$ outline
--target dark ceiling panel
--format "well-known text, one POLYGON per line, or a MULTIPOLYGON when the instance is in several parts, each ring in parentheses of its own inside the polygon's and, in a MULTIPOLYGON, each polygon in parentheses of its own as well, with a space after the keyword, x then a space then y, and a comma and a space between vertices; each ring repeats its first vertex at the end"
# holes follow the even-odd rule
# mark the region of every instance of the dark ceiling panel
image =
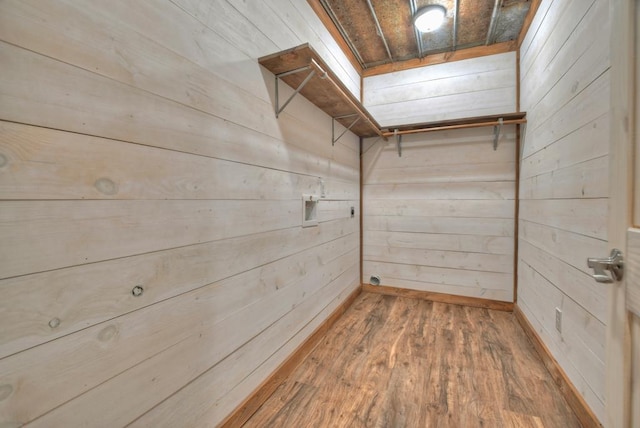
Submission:
POLYGON ((492 14, 495 2, 494 0, 460 0, 459 32, 458 35, 459 45, 473 45, 484 44, 486 41, 492 14))
POLYGON ((507 1, 505 0, 501 9, 495 33, 495 42, 498 43, 517 39, 518 36, 530 7, 531 3, 529 0, 515 0, 507 1))
POLYGON ((346 34, 357 51, 364 64, 377 63, 381 61, 389 60, 384 44, 381 38, 377 33, 375 21, 371 13, 366 0, 348 1, 338 0, 325 0, 328 5, 346 34))
POLYGON ((411 19, 410 0, 370 0, 373 6, 388 44, 394 60, 398 61, 415 58, 417 54, 417 44, 414 31, 412 25, 406 25, 411 19))

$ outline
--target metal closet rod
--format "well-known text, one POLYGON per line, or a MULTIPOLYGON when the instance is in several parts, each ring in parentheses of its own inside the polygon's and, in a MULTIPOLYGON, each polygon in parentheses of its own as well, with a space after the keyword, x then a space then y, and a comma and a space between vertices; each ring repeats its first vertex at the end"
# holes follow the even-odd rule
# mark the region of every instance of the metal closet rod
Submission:
MULTIPOLYGON (((382 132, 381 136, 386 138, 398 135, 412 134, 436 131, 444 130, 459 129, 493 126, 497 126, 501 123, 497 120, 495 121, 450 125, 446 125, 413 129, 393 131, 386 131, 382 132)), ((517 119, 503 120, 501 125, 516 124, 521 124, 526 123, 526 119, 517 119)))

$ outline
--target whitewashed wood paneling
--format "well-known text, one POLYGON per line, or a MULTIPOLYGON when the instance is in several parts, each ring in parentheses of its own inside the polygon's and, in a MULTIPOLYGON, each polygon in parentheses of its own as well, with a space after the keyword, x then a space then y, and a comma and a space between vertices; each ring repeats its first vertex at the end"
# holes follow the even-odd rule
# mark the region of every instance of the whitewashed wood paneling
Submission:
POLYGON ((388 126, 437 121, 516 112, 516 52, 498 54, 418 68, 363 78, 363 104, 382 126, 388 126))
POLYGON ((513 299, 513 257, 515 220, 515 126, 504 127, 497 150, 493 150, 493 131, 490 127, 412 135, 403 139, 402 157, 398 156, 395 145, 381 140, 370 146, 363 159, 363 266, 365 283, 373 275, 381 276, 382 285, 506 301, 513 299))
POLYGON ((527 112, 528 121, 524 132, 521 164, 518 286, 518 304, 577 389, 602 421, 604 414, 604 354, 607 301, 606 288, 592 280, 586 264, 587 257, 608 253, 607 237, 609 153, 609 0, 587 0, 555 1, 543 0, 521 47, 521 109, 527 112), (555 329, 555 307, 563 311, 562 333, 555 329))
MULTIPOLYGON (((272 372, 282 360, 292 353, 303 339, 309 335, 349 294, 345 291, 339 291, 341 278, 338 279, 320 290, 310 299, 306 300, 298 307, 299 311, 292 311, 277 321, 262 334, 252 339, 236 352, 225 359, 181 390, 133 423, 134 427, 163 426, 169 427, 178 425, 199 426, 205 421, 220 420, 226 416, 226 409, 245 398, 254 390, 256 382, 260 382, 262 372, 272 372), (255 353, 269 356, 259 369, 245 377, 234 367, 251 364, 255 353), (330 300, 326 307, 313 319, 309 322, 302 314, 313 306, 312 299, 330 300), (273 345, 282 330, 298 332, 292 340, 279 349, 273 345), (191 401, 194 396, 204 396, 210 398, 195 405, 191 401)), ((345 272, 346 276, 357 275, 358 267, 353 267, 351 272, 345 272)), ((354 287, 360 278, 355 278, 354 287)))
MULTIPOLYGON (((232 238, 118 259, 12 278, 0 281, 0 291, 8 305, 0 315, 0 321, 4 327, 0 345, 3 357, 57 338, 119 315, 245 272, 256 266, 266 266, 257 272, 254 279, 278 271, 276 260, 284 266, 296 259, 293 254, 317 253, 320 249, 313 244, 319 240, 326 246, 342 245, 358 229, 349 218, 338 221, 321 222, 318 228, 293 228, 232 238), (131 294, 131 284, 143 284, 146 292, 136 299, 131 294), (62 323, 52 330, 47 323, 57 317, 62 323), (260 247, 260 253, 251 250, 260 247), (42 297, 35 301, 34 295, 42 297), (88 282, 93 287, 85 287, 88 282)), ((248 299, 239 287, 237 299, 226 296, 223 302, 231 308, 236 300, 248 299)), ((263 294, 254 290, 253 298, 258 298, 263 294)))
MULTIPOLYGON (((219 0, 43 2, 10 0, 0 3, 0 99, 0 252, 0 371, 2 375, 1 426, 124 426, 136 420, 143 426, 160 426, 173 419, 178 426, 215 426, 272 372, 359 284, 359 169, 358 138, 348 132, 334 147, 331 143, 331 119, 302 97, 296 97, 279 119, 275 119, 273 76, 258 65, 256 58, 309 41, 353 93, 360 94, 360 78, 306 2, 271 0, 252 5, 232 0, 219 0), (320 202, 318 227, 301 228, 302 193, 319 193, 323 184, 327 198, 320 202), (131 295, 136 284, 145 288, 141 297, 131 295)), ((284 95, 293 90, 282 85, 284 95)))
POLYGON ((259 5, 237 0, 218 0, 195 2, 191 0, 171 0, 193 16, 236 46, 250 57, 256 58, 289 48, 302 43, 310 43, 351 92, 359 99, 360 78, 358 73, 342 52, 338 45, 309 6, 296 1, 286 0, 268 0, 259 5))
MULTIPOLYGON (((280 169, 270 168, 167 150, 150 150, 144 146, 0 121, 0 130, 3 136, 3 151, 4 167, 11 171, 12 181, 0 182, 0 198, 13 200, 44 199, 196 199, 200 200, 211 199, 243 200, 250 199, 288 200, 297 199, 304 193, 315 193, 318 189, 323 168, 316 170, 316 175, 305 173, 296 174, 280 169), (203 176, 201 170, 210 172, 203 176)), ((357 174, 353 169, 336 165, 331 175, 322 180, 330 198, 349 198, 358 193, 357 174)))

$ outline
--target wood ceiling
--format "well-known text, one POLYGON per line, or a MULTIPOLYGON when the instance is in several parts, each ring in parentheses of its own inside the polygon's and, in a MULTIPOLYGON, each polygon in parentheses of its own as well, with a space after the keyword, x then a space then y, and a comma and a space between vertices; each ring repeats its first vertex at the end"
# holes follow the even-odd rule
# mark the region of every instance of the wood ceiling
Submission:
POLYGON ((520 33, 532 3, 538 3, 533 0, 334 0, 309 0, 312 5, 325 24, 335 26, 334 35, 339 34, 351 55, 365 73, 381 66, 426 58, 438 54, 456 52, 484 46, 504 45, 504 50, 514 50, 520 33), (413 29, 412 20, 415 12, 430 4, 438 4, 446 7, 447 13, 444 24, 437 30, 429 33, 421 33, 413 29), (331 22, 327 23, 327 16, 331 22))

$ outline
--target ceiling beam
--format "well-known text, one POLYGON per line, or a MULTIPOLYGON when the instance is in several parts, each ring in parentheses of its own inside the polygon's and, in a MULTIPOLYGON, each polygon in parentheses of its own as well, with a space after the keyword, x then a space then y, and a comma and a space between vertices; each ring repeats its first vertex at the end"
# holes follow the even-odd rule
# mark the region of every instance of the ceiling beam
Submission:
MULTIPOLYGON (((422 36, 420 32, 415 25, 413 25, 414 33, 416 38, 416 42, 418 50, 418 58, 422 58, 424 49, 423 50, 422 36)), ((410 5, 411 17, 411 21, 413 24, 413 20, 417 12, 416 0, 409 0, 410 5)))
POLYGON ((392 60, 393 63, 393 58, 391 54, 390 50, 383 32, 376 13, 370 0, 367 0, 367 3, 375 22, 375 24, 377 28, 378 35, 380 36, 382 40, 388 56, 391 62, 392 60))
POLYGON ((502 0, 495 0, 494 6, 488 31, 485 45, 489 45, 495 42, 495 34, 497 26, 497 23, 499 19, 500 12, 499 12, 502 5, 502 0))
POLYGON ((419 59, 415 59, 372 67, 363 70, 362 76, 366 77, 431 65, 457 61, 478 57, 503 53, 517 50, 517 44, 515 40, 486 46, 481 46, 465 49, 458 50, 454 52, 446 52, 432 55, 419 59))
POLYGON ((453 26, 453 36, 452 51, 456 51, 457 50, 458 38, 458 29, 459 7, 459 0, 455 0, 454 10, 454 14, 453 19, 454 17, 453 26))
POLYGON ((358 50, 350 38, 349 35, 337 17, 330 4, 325 0, 320 0, 321 5, 323 6, 328 15, 343 38, 349 48, 358 61, 360 65, 364 68, 365 64, 363 59, 358 50))

